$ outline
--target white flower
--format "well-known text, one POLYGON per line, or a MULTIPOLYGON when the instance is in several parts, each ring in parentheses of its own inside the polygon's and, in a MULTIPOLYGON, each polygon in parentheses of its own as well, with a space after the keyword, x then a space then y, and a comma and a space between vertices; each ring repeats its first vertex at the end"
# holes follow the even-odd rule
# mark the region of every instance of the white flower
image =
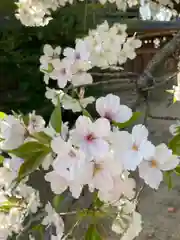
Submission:
POLYGON ((43 131, 45 126, 45 121, 42 116, 38 115, 35 114, 35 111, 33 111, 33 112, 29 114, 29 121, 28 126, 27 128, 30 134, 34 134, 32 133, 43 131))
POLYGON ((134 171, 138 165, 142 162, 143 159, 148 159, 154 152, 155 147, 154 146, 151 142, 147 140, 148 135, 148 131, 146 127, 140 124, 133 127, 132 131, 132 135, 126 131, 121 131, 117 132, 117 131, 112 134, 112 140, 116 155, 116 156, 122 163, 125 169, 126 170, 130 170, 134 171))
POLYGON ((114 183, 114 177, 119 176, 122 171, 122 169, 118 162, 115 160, 113 155, 110 151, 108 154, 101 158, 97 158, 91 161, 91 165, 89 165, 89 172, 91 172, 91 178, 89 184, 90 191, 94 191, 94 189, 98 189, 99 190, 103 193, 103 192, 107 192, 113 189, 114 183))
POLYGON ((15 156, 12 156, 12 158, 5 158, 3 164, 4 166, 13 172, 13 173, 18 174, 18 172, 20 168, 24 161, 24 160, 15 156))
POLYGON ((1 142, 1 145, 3 149, 13 149, 17 148, 24 143, 25 135, 25 129, 19 119, 17 119, 13 116, 11 115, 9 115, 6 117, 1 121, 0 122, 0 137, 5 140, 1 142))
POLYGON ((64 94, 65 93, 61 90, 52 89, 47 87, 46 88, 45 97, 48 99, 50 99, 54 105, 57 105, 58 101, 58 98, 62 98, 62 97, 64 94))
POLYGON ((133 59, 136 57, 135 49, 138 48, 140 48, 142 44, 142 41, 138 40, 140 39, 136 39, 133 37, 130 38, 129 37, 125 43, 124 42, 123 49, 126 53, 128 58, 132 60, 133 59))
POLYGON ((132 240, 136 237, 138 236, 142 229, 142 222, 141 218, 142 219, 141 215, 137 212, 133 212, 132 217, 131 223, 130 224, 126 232, 124 233, 122 238, 120 239, 123 240, 132 240))
POLYGON ((160 184, 163 179, 163 175, 162 171, 166 171, 174 169, 179 164, 179 160, 177 156, 173 155, 172 156, 172 151, 164 144, 162 143, 155 148, 155 150, 154 154, 150 156, 140 164, 139 169, 139 174, 142 179, 144 179, 145 183, 149 185, 151 188, 158 189, 158 188, 160 184))
POLYGON ((96 157, 105 155, 108 151, 109 149, 109 145, 105 139, 104 138, 108 136, 110 133, 110 125, 108 120, 104 118, 100 118, 98 119, 94 122, 91 121, 89 117, 81 116, 77 119, 76 123, 76 127, 71 133, 72 143, 77 146, 79 146, 81 150, 85 152, 87 155, 96 157))
POLYGON ((117 176, 113 177, 113 188, 108 191, 99 191, 98 195, 101 200, 106 202, 110 202, 111 204, 116 205, 116 204, 122 195, 128 198, 128 199, 132 199, 134 197, 135 193, 135 191, 134 190, 136 185, 134 179, 132 178, 128 178, 127 174, 123 174, 122 176, 117 176))
POLYGON ((55 172, 57 171, 53 171, 49 172, 45 175, 45 179, 48 183, 49 181, 51 186, 52 191, 56 194, 60 194, 65 191, 68 187, 68 183, 65 178, 61 177, 58 173, 55 172))
POLYGON ((177 130, 180 129, 180 121, 179 120, 175 122, 177 123, 171 125, 169 128, 170 133, 175 136, 176 134, 177 136, 177 130))
POLYGON ((49 45, 47 44, 45 44, 43 49, 44 55, 40 57, 40 63, 41 63, 40 67, 40 71, 44 73, 45 74, 44 79, 44 80, 47 85, 54 69, 53 63, 55 63, 58 59, 59 61, 59 56, 61 52, 61 47, 59 46, 54 49, 49 45))
POLYGON ((78 169, 79 169, 83 168, 85 161, 85 154, 81 151, 77 149, 73 148, 73 146, 69 143, 64 142, 61 137, 54 138, 51 144, 53 150, 58 154, 52 165, 54 169, 60 176, 64 177, 67 181, 71 181, 75 180, 76 176, 78 173, 78 169), (65 159, 66 161, 63 160, 65 159))
POLYGON ((5 167, 0 167, 0 186, 6 188, 4 189, 8 189, 12 182, 17 176, 17 173, 5 167))
POLYGON ((60 88, 64 88, 67 84, 68 81, 71 81, 72 76, 71 67, 71 62, 66 59, 61 59, 63 60, 57 59, 55 59, 52 63, 54 69, 53 70, 51 73, 50 77, 55 80, 57 80, 58 85, 60 88))
POLYGON ((130 201, 125 199, 121 199, 119 202, 120 205, 118 207, 119 211, 117 216, 113 223, 112 228, 113 231, 121 235, 121 239, 126 240, 132 240, 139 235, 139 234, 142 229, 142 224, 141 215, 137 212, 135 210, 136 206, 136 202, 130 201))
POLYGON ((93 82, 93 78, 92 78, 91 74, 84 71, 79 71, 72 76, 72 80, 71 80, 73 85, 76 86, 87 84, 91 84, 93 82))
POLYGON ((75 49, 71 48, 65 48, 63 54, 73 65, 73 71, 82 70, 87 70, 89 69, 91 65, 90 66, 89 58, 90 54, 85 41, 80 39, 77 39, 76 41, 76 45, 75 49))
POLYGON ((49 225, 54 224, 54 225, 56 228, 56 234, 57 234, 59 238, 57 239, 61 239, 62 235, 63 237, 64 227, 64 223, 62 219, 55 211, 52 207, 50 203, 48 202, 45 207, 45 211, 47 212, 47 216, 43 219, 42 224, 45 225, 49 225))
POLYGON ((128 107, 124 105, 120 105, 120 99, 118 96, 111 94, 109 94, 105 97, 101 97, 96 100, 96 109, 100 116, 108 119, 108 120, 117 122, 122 123, 128 121, 132 116, 132 110, 128 107))
POLYGON ((41 204, 39 196, 39 192, 35 191, 29 196, 28 200, 27 209, 27 210, 33 213, 36 213, 39 207, 41 207, 41 204))

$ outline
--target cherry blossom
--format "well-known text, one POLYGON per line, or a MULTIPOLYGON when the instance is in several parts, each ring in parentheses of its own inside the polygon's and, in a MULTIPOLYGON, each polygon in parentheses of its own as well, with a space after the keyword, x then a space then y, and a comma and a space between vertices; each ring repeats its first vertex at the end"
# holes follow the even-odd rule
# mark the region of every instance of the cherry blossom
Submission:
POLYGON ((105 156, 101 158, 97 158, 91 161, 91 163, 89 166, 89 172, 91 172, 91 176, 92 175, 89 183, 89 187, 90 191, 94 191, 94 188, 103 192, 107 192, 113 189, 114 183, 114 177, 119 176, 122 170, 121 165, 113 158, 113 154, 110 152, 105 155, 105 156))
POLYGON ((128 121, 132 116, 132 110, 126 106, 124 105, 120 105, 120 99, 118 96, 111 94, 109 94, 105 97, 101 97, 96 100, 96 109, 100 116, 108 119, 108 120, 117 122, 122 123, 128 121))
POLYGON ((71 131, 71 135, 72 143, 77 146, 79 146, 81 150, 85 152, 88 156, 95 156, 95 157, 104 155, 108 152, 109 148, 109 145, 105 139, 110 133, 110 125, 108 120, 104 118, 100 118, 98 119, 94 122, 91 121, 90 118, 84 116, 80 116, 77 120, 76 122, 75 129, 71 131))
POLYGON ((158 189, 158 188, 160 184, 163 179, 163 171, 168 171, 174 169, 179 163, 179 159, 177 156, 173 155, 171 150, 164 144, 162 143, 156 147, 154 154, 150 156, 142 162, 139 166, 139 175, 143 180, 144 178, 145 183, 149 185, 151 188, 158 189))
POLYGON ((143 160, 144 159, 148 159, 154 152, 155 146, 147 139, 148 135, 148 131, 146 127, 140 124, 133 127, 132 131, 132 135, 126 131, 115 131, 111 138, 115 149, 116 149, 116 156, 119 161, 121 161, 125 169, 134 171, 137 167, 143 160))
POLYGON ((129 178, 127 173, 124 173, 120 176, 121 175, 113 177, 113 187, 108 191, 104 191, 100 190, 98 194, 99 198, 103 201, 113 203, 111 204, 116 204, 123 195, 129 199, 131 199, 134 197, 135 193, 134 188, 135 190, 136 183, 135 185, 135 181, 133 178, 129 178))
POLYGON ((45 121, 42 116, 38 115, 37 116, 34 110, 33 112, 29 114, 29 120, 27 128, 30 134, 33 134, 35 132, 39 132, 44 130, 45 126, 45 121))
POLYGON ((56 228, 56 234, 58 237, 58 239, 61 239, 63 235, 64 231, 64 223, 62 219, 55 211, 52 207, 50 203, 48 202, 45 207, 45 211, 47 212, 47 216, 43 219, 42 224, 47 226, 53 224, 56 228))
POLYGON ((25 134, 26 132, 24 127, 20 120, 15 118, 13 115, 9 115, 0 121, 0 137, 5 140, 1 142, 0 143, 1 147, 4 149, 14 149, 18 147, 22 144, 24 143, 25 138, 25 134))

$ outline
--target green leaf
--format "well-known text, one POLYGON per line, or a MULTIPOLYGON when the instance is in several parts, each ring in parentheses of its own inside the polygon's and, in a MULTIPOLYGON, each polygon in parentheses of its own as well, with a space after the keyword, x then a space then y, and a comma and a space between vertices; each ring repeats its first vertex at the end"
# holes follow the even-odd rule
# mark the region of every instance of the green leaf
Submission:
POLYGON ((179 176, 180 176, 180 165, 178 165, 174 170, 175 174, 179 176))
POLYGON ((53 112, 50 119, 50 123, 51 125, 57 133, 60 133, 61 132, 62 120, 61 107, 60 102, 58 97, 58 103, 53 112))
POLYGON ((85 240, 101 240, 102 239, 98 231, 97 230, 96 226, 93 224, 91 225, 90 225, 87 231, 85 236, 85 240))
POLYGON ((11 153, 23 159, 24 159, 24 163, 21 166, 19 171, 18 178, 20 180, 24 178, 26 176, 31 173, 38 168, 43 161, 46 155, 50 153, 51 152, 51 148, 47 147, 47 146, 42 144, 38 142, 27 142, 19 147, 19 148, 9 151, 9 153, 11 153))
POLYGON ((171 150, 172 150, 173 154, 175 154, 179 156, 180 154, 180 135, 179 134, 175 136, 171 139, 171 140, 168 145, 171 150))
POLYGON ((28 142, 20 146, 19 148, 15 149, 9 151, 9 153, 11 153, 25 160, 28 160, 40 153, 43 152, 49 153, 51 149, 43 144, 35 141, 31 141, 33 142, 28 142))
POLYGON ((2 164, 4 160, 4 158, 1 154, 0 156, 0 164, 2 164))
POLYGON ((171 171, 164 172, 164 180, 166 183, 168 187, 168 190, 171 190, 173 187, 172 179, 172 175, 171 175, 173 171, 169 170, 171 171))
POLYGON ((52 139, 51 137, 44 132, 37 132, 31 135, 33 138, 37 140, 41 143, 46 144, 50 144, 50 143, 52 139))
POLYGON ((61 205, 61 204, 65 198, 62 194, 60 195, 56 195, 53 199, 53 207, 55 208, 56 212, 59 212, 61 205))
POLYGON ((122 123, 118 123, 113 121, 112 124, 117 127, 120 128, 126 128, 130 126, 136 121, 137 121, 137 119, 143 114, 139 112, 134 112, 131 118, 126 122, 122 123))
POLYGON ((0 204, 0 212, 9 212, 11 208, 16 207, 18 207, 19 206, 17 201, 15 202, 16 201, 12 201, 12 202, 7 200, 7 201, 4 202, 0 204))
POLYGON ((29 115, 22 115, 23 123, 24 121, 25 126, 28 126, 29 122, 29 115))
POLYGON ((177 100, 174 96, 173 98, 173 103, 176 103, 177 101, 177 100))
POLYGON ((88 111, 84 108, 82 110, 83 116, 89 117, 92 121, 92 117, 88 111))
POLYGON ((42 152, 37 152, 36 155, 30 156, 28 160, 27 160, 21 165, 18 175, 18 179, 19 181, 23 179, 25 177, 30 174, 34 171, 40 166, 48 152, 46 152, 40 151, 42 152))
POLYGON ((174 90, 166 90, 166 92, 173 94, 174 94, 174 90))
POLYGON ((7 116, 4 112, 0 112, 0 119, 3 119, 7 116))

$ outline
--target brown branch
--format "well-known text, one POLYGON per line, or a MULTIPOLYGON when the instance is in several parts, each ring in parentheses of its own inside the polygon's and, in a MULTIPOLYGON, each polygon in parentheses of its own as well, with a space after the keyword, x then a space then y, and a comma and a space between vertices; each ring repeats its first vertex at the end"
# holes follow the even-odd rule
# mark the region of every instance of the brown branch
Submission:
POLYGON ((148 117, 153 119, 162 120, 168 120, 170 121, 173 120, 171 121, 180 120, 180 118, 179 117, 165 116, 154 116, 150 114, 149 113, 148 117))
POLYGON ((172 40, 167 43, 164 47, 157 52, 152 59, 148 64, 146 68, 143 73, 138 80, 138 85, 140 89, 142 89, 144 88, 152 85, 154 81, 154 77, 153 75, 155 71, 159 66, 162 63, 172 54, 178 49, 180 48, 180 30, 173 38, 172 40))

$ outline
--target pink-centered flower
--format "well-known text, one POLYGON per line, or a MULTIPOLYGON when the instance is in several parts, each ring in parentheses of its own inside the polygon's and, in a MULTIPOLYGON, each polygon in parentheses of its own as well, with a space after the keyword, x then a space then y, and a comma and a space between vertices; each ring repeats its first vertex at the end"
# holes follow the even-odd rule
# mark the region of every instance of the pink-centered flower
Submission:
POLYGON ((109 94, 105 97, 101 97, 96 100, 96 109, 100 116, 108 119, 108 120, 117 122, 122 123, 128 121, 132 116, 132 110, 128 107, 125 105, 120 105, 120 99, 118 96, 111 94, 109 94))
POLYGON ((94 122, 92 122, 90 118, 84 116, 80 116, 77 120, 76 123, 75 128, 71 133, 71 137, 72 143, 76 146, 80 147, 81 150, 85 152, 88 156, 97 157, 105 155, 108 151, 109 149, 109 145, 107 141, 105 139, 110 133, 110 124, 108 120, 104 118, 100 118, 98 119, 94 122))

